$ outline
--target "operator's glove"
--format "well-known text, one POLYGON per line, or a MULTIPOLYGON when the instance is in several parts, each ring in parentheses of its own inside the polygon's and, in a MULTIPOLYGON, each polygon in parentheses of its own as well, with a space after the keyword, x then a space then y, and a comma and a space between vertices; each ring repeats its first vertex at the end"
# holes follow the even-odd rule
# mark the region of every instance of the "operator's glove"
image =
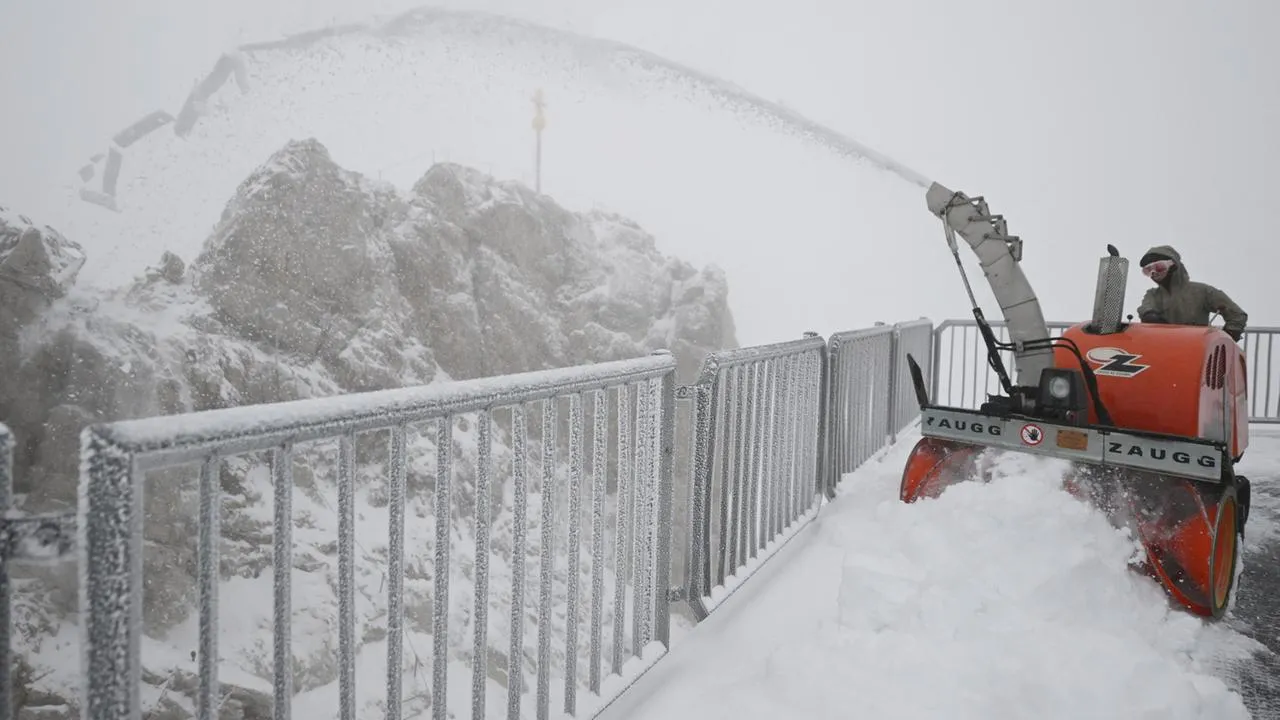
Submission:
POLYGON ((1162 312, 1158 310, 1148 310, 1140 313, 1140 320, 1145 323, 1165 323, 1167 322, 1162 312))

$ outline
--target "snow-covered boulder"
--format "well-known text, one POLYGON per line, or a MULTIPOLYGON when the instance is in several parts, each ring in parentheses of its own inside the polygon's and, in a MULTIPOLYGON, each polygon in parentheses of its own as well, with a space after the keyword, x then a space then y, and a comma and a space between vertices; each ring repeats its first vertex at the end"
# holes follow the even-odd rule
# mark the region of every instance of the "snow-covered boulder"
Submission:
POLYGON ((39 227, 28 218, 0 205, 0 309, 0 350, 6 354, 13 352, 21 328, 33 320, 56 299, 65 296, 85 261, 84 249, 48 226, 39 227))

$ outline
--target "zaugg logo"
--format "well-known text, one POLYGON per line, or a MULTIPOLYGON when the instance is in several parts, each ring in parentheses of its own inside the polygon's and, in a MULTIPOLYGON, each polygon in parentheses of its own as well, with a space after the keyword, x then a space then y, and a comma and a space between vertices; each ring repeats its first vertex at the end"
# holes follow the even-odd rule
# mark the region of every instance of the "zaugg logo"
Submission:
POLYGON ((1143 356, 1136 354, 1130 353, 1120 348, 1110 347, 1097 347, 1089 350, 1086 355, 1090 362, 1100 366, 1094 370, 1095 374, 1118 377, 1131 378, 1148 369, 1150 365, 1134 362, 1143 356))
POLYGON ((947 429, 965 432, 966 431, 978 435, 1002 436, 1002 425, 962 420, 952 420, 945 417, 939 418, 930 414, 926 420, 926 426, 941 429, 947 429))
POLYGON ((1218 458, 1210 454, 1205 454, 1194 457, 1189 453, 1182 451, 1175 451, 1171 452, 1165 448, 1138 445, 1133 443, 1109 441, 1108 453, 1115 455, 1122 455, 1130 457, 1140 457, 1158 461, 1165 461, 1183 465, 1188 465, 1194 462, 1201 467, 1208 468, 1215 468, 1218 464, 1218 458))

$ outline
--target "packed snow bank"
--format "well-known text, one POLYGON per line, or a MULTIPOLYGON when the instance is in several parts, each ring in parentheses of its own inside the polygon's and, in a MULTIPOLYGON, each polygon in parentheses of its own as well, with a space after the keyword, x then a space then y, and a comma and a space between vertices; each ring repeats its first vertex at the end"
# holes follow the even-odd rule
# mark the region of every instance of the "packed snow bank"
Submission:
POLYGON ((1250 658, 1258 644, 1223 625, 1209 625, 1170 606, 1158 585, 1128 568, 1139 544, 1060 488, 1061 462, 1025 456, 1002 457, 992 483, 956 485, 936 500, 906 506, 896 498, 902 465, 917 437, 907 436, 882 458, 845 477, 840 494, 814 524, 755 578, 752 585, 674 646, 672 654, 611 709, 609 717, 773 718, 777 717, 974 718, 1249 718, 1241 697, 1213 672, 1250 658))

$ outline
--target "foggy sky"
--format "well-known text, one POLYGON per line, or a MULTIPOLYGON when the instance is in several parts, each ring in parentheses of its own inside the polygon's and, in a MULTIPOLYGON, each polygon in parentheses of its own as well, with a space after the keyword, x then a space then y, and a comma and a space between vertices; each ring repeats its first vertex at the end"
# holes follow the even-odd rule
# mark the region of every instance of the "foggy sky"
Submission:
MULTIPOLYGON (((639 46, 731 81, 833 127, 952 188, 984 195, 1026 241, 1028 273, 1052 272, 1054 256, 1078 253, 1097 257, 1111 241, 1135 262, 1147 245, 1171 243, 1182 250, 1193 277, 1222 286, 1251 314, 1251 325, 1280 325, 1275 269, 1280 267, 1280 221, 1270 209, 1280 188, 1274 169, 1280 162, 1280 51, 1271 43, 1280 33, 1280 2, 1098 1, 1072 3, 912 0, 861 2, 798 0, 772 4, 725 0, 569 1, 455 0, 438 6, 496 11, 639 46)), ((153 109, 175 110, 220 52, 240 43, 414 7, 412 0, 226 0, 208 3, 7 0, 0 4, 0 86, 5 96, 0 138, 0 203, 39 215, 52 195, 78 189, 75 171, 91 154, 105 150, 111 134, 153 109)))

